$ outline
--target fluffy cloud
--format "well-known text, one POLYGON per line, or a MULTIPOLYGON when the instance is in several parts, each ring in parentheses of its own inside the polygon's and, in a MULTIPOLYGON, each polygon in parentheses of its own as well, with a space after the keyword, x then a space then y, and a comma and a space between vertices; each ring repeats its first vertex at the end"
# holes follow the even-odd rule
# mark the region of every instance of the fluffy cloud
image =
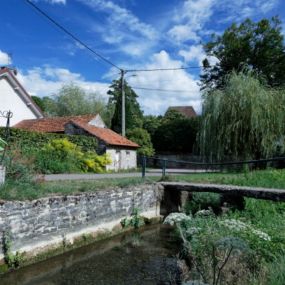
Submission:
MULTIPOLYGON (((184 70, 178 70, 174 71, 141 72, 137 72, 135 77, 130 76, 127 80, 139 96, 138 100, 146 114, 163 114, 169 106, 180 105, 192 105, 198 113, 201 111, 201 98, 198 83, 194 76, 188 73, 184 70), (135 87, 144 87, 154 89, 172 90, 168 92, 154 91, 135 89, 135 87)), ((152 68, 170 68, 168 67, 178 68, 182 66, 182 62, 178 60, 173 60, 166 51, 162 51, 153 55, 149 63, 138 68, 154 69, 152 68)))
POLYGON ((0 50, 0 65, 8 65, 12 63, 10 56, 6 53, 0 50))
POLYGON ((200 66, 202 65, 202 61, 206 58, 208 59, 210 64, 213 65, 218 62, 218 59, 216 57, 212 56, 210 57, 206 56, 205 51, 204 53, 203 46, 201 45, 193 45, 187 50, 181 50, 179 51, 179 55, 183 57, 186 62, 192 62, 196 63, 200 66))
POLYGON ((187 0, 175 11, 173 19, 173 26, 168 30, 168 34, 171 38, 179 43, 182 43, 190 40, 196 43, 201 40, 201 36, 205 34, 205 26, 213 20, 213 15, 219 15, 219 19, 218 22, 225 23, 236 21, 238 22, 248 17, 253 18, 258 15, 265 15, 276 7, 277 7, 279 0, 239 0, 235 1, 229 0, 224 0, 223 2, 216 0, 187 0))
POLYGON ((228 16, 225 17, 221 17, 221 22, 230 22, 243 20, 246 18, 253 18, 258 15, 265 15, 269 12, 273 10, 278 4, 279 0, 254 0, 256 1, 248 0, 238 0, 240 1, 225 0, 222 5, 218 6, 220 7, 216 7, 220 12, 224 12, 224 14, 228 16))
POLYGON ((79 0, 84 4, 88 6, 97 12, 101 12, 106 14, 106 22, 103 29, 98 28, 98 26, 94 27, 94 31, 99 32, 106 43, 115 45, 120 46, 120 50, 130 55, 135 56, 142 55, 149 47, 154 45, 159 36, 156 30, 152 26, 141 21, 130 11, 126 9, 111 1, 97 0, 79 0))
POLYGON ((67 69, 61 68, 53 68, 49 66, 42 67, 36 67, 25 72, 19 71, 18 78, 23 85, 26 89, 31 95, 36 95, 41 97, 46 96, 50 96, 57 93, 60 88, 65 84, 73 83, 81 87, 85 90, 89 92, 95 92, 99 94, 107 100, 107 96, 106 93, 108 89, 109 84, 102 83, 98 82, 93 82, 85 80, 80 74, 71 72, 67 69))
POLYGON ((205 23, 209 20, 213 13, 213 7, 216 0, 186 0, 180 8, 176 12, 173 20, 177 23, 168 31, 168 35, 178 42, 182 42, 190 40, 197 42, 200 38, 199 33, 203 27, 205 23))
POLYGON ((65 5, 66 4, 66 0, 44 0, 47 2, 53 4, 64 4, 65 5))

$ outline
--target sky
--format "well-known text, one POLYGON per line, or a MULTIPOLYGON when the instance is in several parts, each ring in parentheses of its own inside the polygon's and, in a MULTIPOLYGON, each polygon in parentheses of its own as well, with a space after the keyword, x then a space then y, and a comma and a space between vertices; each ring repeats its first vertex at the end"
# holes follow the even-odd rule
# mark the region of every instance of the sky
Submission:
MULTIPOLYGON (((184 66, 198 67, 206 56, 201 46, 209 41, 212 33, 220 34, 234 22, 239 23, 248 17, 255 21, 278 15, 283 23, 283 31, 285 35, 285 0, 104 0, 32 0, 35 4, 97 52, 119 67, 125 69, 177 68, 184 66)), ((108 98, 107 91, 112 81, 119 78, 119 70, 99 59, 53 25, 23 0, 1 0, 0 15, 1 19, 0 32, 0 66, 9 65, 18 69, 18 78, 29 93, 41 97, 55 95, 64 84, 74 83, 89 92, 99 93, 107 102, 108 98)), ((138 95, 138 100, 145 114, 159 115, 164 113, 169 106, 192 105, 197 112, 201 113, 201 95, 198 87, 200 68, 183 70, 148 72, 127 72, 126 79, 138 95), (154 91, 134 88, 167 89, 168 91, 154 91)), ((215 63, 216 58, 209 58, 210 62, 215 63)))

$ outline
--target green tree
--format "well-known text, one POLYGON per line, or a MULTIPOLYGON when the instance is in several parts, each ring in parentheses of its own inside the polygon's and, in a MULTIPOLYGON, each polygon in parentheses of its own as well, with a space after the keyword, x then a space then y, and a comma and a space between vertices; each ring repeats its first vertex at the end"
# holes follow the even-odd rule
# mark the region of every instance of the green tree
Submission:
POLYGON ((238 72, 246 68, 254 71, 271 86, 279 86, 285 84, 285 55, 284 38, 281 32, 281 22, 277 16, 270 19, 263 19, 256 23, 248 19, 238 25, 234 23, 221 35, 213 35, 211 41, 204 45, 204 49, 207 55, 216 57, 218 61, 214 66, 210 66, 209 62, 206 58, 203 62, 203 73, 201 76, 201 88, 204 89, 222 88, 226 83, 225 79, 230 72, 234 70, 238 72))
POLYGON ((175 110, 169 110, 161 120, 161 125, 157 129, 154 134, 153 141, 154 147, 156 151, 162 151, 185 152, 192 153, 193 149, 193 146, 196 141, 196 137, 198 129, 198 118, 187 118, 175 110))
POLYGON ((31 96, 31 97, 33 100, 44 113, 45 110, 45 104, 43 98, 41 98, 37 96, 31 96))
POLYGON ((285 96, 284 90, 276 90, 265 87, 259 80, 250 73, 246 74, 233 72, 230 76, 226 77, 226 84, 223 90, 216 90, 213 92, 204 94, 203 110, 200 134, 199 133, 201 153, 210 160, 241 159, 258 159, 262 157, 268 157, 283 151, 284 146, 285 96))
POLYGON ((80 87, 73 84, 63 85, 59 92, 52 97, 43 97, 41 101, 44 107, 45 113, 49 116, 65 116, 91 114, 95 114, 100 113, 103 119, 108 122, 108 113, 105 102, 102 97, 95 93, 88 93, 80 87))
POLYGON ((135 142, 140 145, 140 148, 138 150, 138 154, 143 155, 150 156, 154 155, 154 151, 153 146, 151 140, 150 134, 144 129, 140 128, 136 128, 129 130, 127 133, 127 137, 131 140, 135 142))
POLYGON ((161 124, 162 120, 162 116, 158 116, 148 115, 143 117, 143 127, 150 135, 152 139, 155 133, 155 132, 161 124))
MULTIPOLYGON (((143 113, 140 108, 139 104, 137 101, 137 95, 133 89, 125 81, 124 85, 125 89, 125 108, 126 118, 125 116, 126 122, 126 131, 130 130, 134 128, 141 128, 143 123, 143 113)), ((122 107, 121 80, 114 80, 112 84, 108 93, 110 97, 108 104, 108 108, 114 108, 114 113, 111 122, 111 128, 116 132, 121 133, 122 107)))

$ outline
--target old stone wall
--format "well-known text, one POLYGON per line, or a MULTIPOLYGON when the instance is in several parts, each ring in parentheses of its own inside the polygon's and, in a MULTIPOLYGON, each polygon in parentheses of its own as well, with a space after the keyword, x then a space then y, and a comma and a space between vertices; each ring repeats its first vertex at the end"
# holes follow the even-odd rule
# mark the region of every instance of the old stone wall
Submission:
MULTIPOLYGON (((92 193, 66 196, 58 196, 30 201, 0 201, 0 236, 5 232, 11 236, 12 246, 12 250, 16 250, 29 252, 61 242, 65 240, 71 241, 74 238, 87 233, 93 233, 100 230, 111 230, 114 226, 118 225, 123 217, 128 216, 132 213, 133 208, 138 208, 142 215, 152 217, 159 216, 160 212, 159 205, 159 191, 156 185, 145 184, 123 188, 113 188, 92 193)), ((0 240, 0 260, 2 256, 2 245, 0 240)))

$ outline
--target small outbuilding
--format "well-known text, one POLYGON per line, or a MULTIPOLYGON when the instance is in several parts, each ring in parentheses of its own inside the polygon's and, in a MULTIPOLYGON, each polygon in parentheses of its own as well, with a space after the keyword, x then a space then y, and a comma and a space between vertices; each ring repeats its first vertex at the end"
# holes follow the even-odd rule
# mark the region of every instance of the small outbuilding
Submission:
POLYGON ((86 135, 95 137, 98 143, 97 153, 102 154, 106 153, 110 156, 112 163, 106 167, 106 170, 112 170, 117 171, 123 169, 131 169, 137 167, 137 150, 140 146, 133 142, 111 130, 107 128, 99 114, 95 115, 70 116, 66 117, 56 117, 27 120, 23 120, 13 127, 30 131, 52 133, 62 133, 72 135, 86 135))

